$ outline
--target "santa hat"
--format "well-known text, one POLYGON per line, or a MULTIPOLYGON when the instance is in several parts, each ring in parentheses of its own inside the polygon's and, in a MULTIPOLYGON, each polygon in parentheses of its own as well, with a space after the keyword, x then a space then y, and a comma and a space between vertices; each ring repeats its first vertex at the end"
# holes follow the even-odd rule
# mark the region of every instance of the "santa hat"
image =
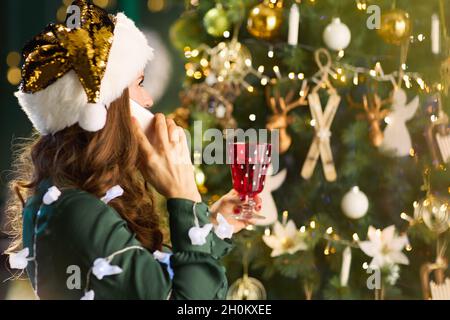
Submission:
POLYGON ((55 133, 77 123, 84 129, 91 132, 99 131, 105 126, 108 106, 122 95, 123 91, 137 78, 146 65, 153 57, 153 49, 149 46, 145 36, 125 14, 121 13, 111 17, 102 9, 85 0, 78 0, 72 3, 80 9, 80 25, 76 28, 70 28, 65 24, 50 24, 26 45, 23 52, 24 62, 22 69, 22 82, 16 95, 22 108, 38 131, 43 135, 55 133))

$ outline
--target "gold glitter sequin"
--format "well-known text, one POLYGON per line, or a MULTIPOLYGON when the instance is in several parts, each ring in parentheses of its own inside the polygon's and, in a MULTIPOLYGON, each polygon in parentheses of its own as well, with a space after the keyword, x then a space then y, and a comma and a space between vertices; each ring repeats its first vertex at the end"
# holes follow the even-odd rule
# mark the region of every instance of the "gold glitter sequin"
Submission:
POLYGON ((79 29, 71 29, 62 24, 51 24, 42 32, 33 38, 24 48, 24 56, 25 62, 22 69, 22 90, 27 93, 34 93, 46 88, 71 70, 75 71, 88 97, 88 102, 93 103, 98 102, 100 95, 100 85, 106 69, 109 54, 114 36, 114 23, 105 11, 87 1, 78 0, 73 3, 81 8, 81 24, 79 29))

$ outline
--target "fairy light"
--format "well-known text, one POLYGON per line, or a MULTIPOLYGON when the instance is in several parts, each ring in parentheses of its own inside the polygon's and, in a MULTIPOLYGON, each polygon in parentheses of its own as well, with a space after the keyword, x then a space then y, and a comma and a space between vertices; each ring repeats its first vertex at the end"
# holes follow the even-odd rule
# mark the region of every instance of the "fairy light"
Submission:
POLYGON ((337 68, 336 70, 339 75, 342 74, 342 68, 338 67, 340 68, 337 68))
POLYGON ((252 62, 250 58, 249 60, 248 57, 245 61, 245 63, 247 67, 251 67, 252 66, 252 62))
POLYGON ((263 65, 260 65, 257 70, 258 70, 259 73, 263 73, 265 69, 263 65))
POLYGON ((357 233, 354 233, 352 236, 352 237, 355 242, 359 242, 360 238, 359 240, 359 237, 357 233))
POLYGON ((441 83, 438 83, 436 86, 436 87, 438 91, 442 91, 443 89, 443 87, 441 83))
POLYGON ((375 77, 376 77, 377 74, 375 70, 371 69, 369 72, 370 76, 375 77))
POLYGON ((400 218, 406 221, 411 224, 414 222, 414 219, 409 216, 409 215, 404 212, 403 211, 400 215, 400 218))
POLYGON ((295 73, 294 72, 290 72, 288 75, 289 79, 293 80, 294 78, 295 80, 295 73))
POLYGON ((306 96, 305 95, 305 91, 304 90, 300 90, 299 92, 299 96, 302 97, 306 96))
POLYGON ((330 243, 328 242, 324 250, 324 255, 329 255, 330 253, 330 243))
POLYGON ((282 214, 282 221, 283 225, 286 225, 287 224, 288 216, 288 211, 284 211, 282 214))
POLYGON ((254 91, 254 87, 250 85, 247 87, 248 92, 253 93, 254 91))
POLYGON ((363 269, 366 270, 367 270, 369 266, 367 262, 364 262, 362 266, 363 269))
POLYGON ((202 58, 200 61, 200 65, 205 68, 207 67, 209 63, 207 59, 206 58, 202 58))
POLYGON ((229 38, 230 36, 230 32, 228 31, 224 31, 223 35, 225 39, 226 38, 229 38))
POLYGON ((435 122, 439 119, 438 118, 437 116, 433 114, 433 115, 430 116, 430 118, 431 122, 435 122))
POLYGON ((189 77, 193 77, 194 75, 194 71, 192 69, 188 69, 186 72, 186 75, 189 77))
POLYGON ((405 250, 409 252, 412 251, 412 246, 409 244, 407 244, 405 248, 405 250))
POLYGON ((384 121, 386 124, 390 124, 392 122, 390 117, 388 116, 387 115, 384 119, 384 121))
POLYGON ((404 75, 403 78, 404 81, 407 88, 411 88, 411 84, 410 79, 408 75, 404 75))
POLYGON ((357 72, 356 74, 355 72, 353 79, 353 83, 355 86, 358 85, 359 81, 357 72))
POLYGON ((344 51, 345 50, 339 50, 338 55, 339 58, 343 58, 345 54, 344 51))
POLYGON ((271 49, 270 49, 267 54, 269 58, 273 58, 274 56, 274 51, 271 49))
POLYGON ((279 67, 276 65, 273 67, 273 70, 275 73, 278 79, 281 79, 282 77, 282 75, 281 75, 279 67))
POLYGON ((401 66, 402 70, 406 71, 405 70, 407 69, 407 65, 404 63, 403 62, 401 66))
POLYGON ((256 115, 254 114, 250 114, 249 116, 249 120, 253 122, 256 121, 256 115))
POLYGON ((197 57, 199 53, 199 50, 195 49, 191 51, 191 56, 193 57, 197 57))
POLYGON ((418 42, 422 42, 425 38, 426 37, 422 34, 419 34, 417 37, 417 39, 420 41, 418 42))
POLYGON ((344 75, 342 75, 340 79, 341 82, 345 83, 346 81, 346 76, 344 75))
POLYGON ((413 157, 415 156, 415 152, 414 148, 410 148, 409 154, 412 158, 413 157))
POLYGON ((299 229, 301 233, 305 233, 306 232, 306 228, 307 227, 303 226, 299 229))
POLYGON ((326 232, 329 236, 330 235, 333 233, 333 229, 334 228, 331 227, 327 228, 326 232))
POLYGON ((265 86, 266 85, 268 84, 268 78, 267 77, 263 77, 261 80, 261 85, 265 86))
POLYGON ((416 81, 422 90, 424 90, 425 86, 425 83, 422 78, 418 77, 416 80, 416 81))
POLYGON ((311 229, 315 229, 316 227, 316 223, 314 220, 310 222, 310 225, 311 229))
POLYGON ((264 232, 265 236, 270 236, 271 235, 271 231, 270 228, 266 228, 264 232))
POLYGON ((202 72, 198 71, 195 71, 194 74, 194 78, 197 79, 197 80, 202 78, 202 72))
POLYGON ((316 123, 316 120, 314 119, 313 118, 310 122, 311 127, 315 127, 316 123))
POLYGON ((304 80, 305 77, 304 73, 299 73, 297 76, 299 80, 304 80))

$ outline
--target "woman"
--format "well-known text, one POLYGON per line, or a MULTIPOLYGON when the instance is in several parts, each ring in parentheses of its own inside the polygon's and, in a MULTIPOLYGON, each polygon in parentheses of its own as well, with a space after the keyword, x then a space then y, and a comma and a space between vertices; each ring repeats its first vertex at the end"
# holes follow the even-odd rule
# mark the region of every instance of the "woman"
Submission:
POLYGON ((18 158, 16 169, 17 177, 10 184, 19 197, 10 199, 8 210, 16 239, 9 250, 11 267, 26 269, 38 298, 47 299, 220 299, 226 296, 227 284, 224 269, 218 260, 231 249, 230 235, 247 225, 232 218, 233 212, 240 204, 239 198, 233 190, 212 206, 211 210, 203 203, 196 187, 184 132, 172 121, 158 114, 145 133, 130 112, 130 100, 149 108, 153 102, 142 86, 143 70, 153 53, 144 36, 124 14, 109 17, 106 12, 86 1, 74 1, 81 10, 80 27, 73 30, 63 25, 50 25, 24 48, 23 82, 17 96, 20 104, 39 133, 18 158), (155 212, 150 192, 150 185, 166 198, 169 215, 172 253, 162 244, 167 241, 160 216, 155 212))

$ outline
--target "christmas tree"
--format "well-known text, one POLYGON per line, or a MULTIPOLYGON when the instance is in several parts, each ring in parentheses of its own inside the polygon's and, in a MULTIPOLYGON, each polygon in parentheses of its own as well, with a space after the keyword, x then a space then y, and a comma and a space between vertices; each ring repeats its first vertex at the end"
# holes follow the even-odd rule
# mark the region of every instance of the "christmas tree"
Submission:
MULTIPOLYGON (((443 285, 448 254, 449 149, 450 129, 448 120, 449 106, 448 90, 450 62, 448 27, 450 7, 448 1, 326 0, 191 0, 185 2, 185 11, 171 28, 171 40, 185 58, 186 75, 185 90, 181 93, 182 106, 171 115, 179 124, 191 130, 194 121, 201 120, 204 128, 249 128, 279 130, 281 171, 268 178, 262 211, 267 219, 235 237, 236 248, 226 261, 230 285, 229 298, 324 299, 412 299, 428 298, 437 285, 443 285)), ((231 188, 230 169, 225 165, 196 165, 197 183, 205 198, 213 201, 231 188)))

